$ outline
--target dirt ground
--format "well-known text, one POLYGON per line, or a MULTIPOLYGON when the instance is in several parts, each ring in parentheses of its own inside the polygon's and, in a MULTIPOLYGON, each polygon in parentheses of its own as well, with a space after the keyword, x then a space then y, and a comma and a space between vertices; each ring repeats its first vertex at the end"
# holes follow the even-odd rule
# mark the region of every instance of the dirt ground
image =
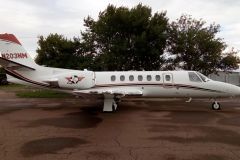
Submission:
POLYGON ((124 100, 118 105, 118 109, 113 113, 110 114, 102 113, 103 101, 97 101, 94 102, 81 99, 31 99, 17 98, 13 92, 0 91, 0 159, 8 160, 17 159, 21 160, 30 159, 69 159, 73 160, 88 159, 102 159, 129 160, 133 159, 142 160, 151 159, 176 160, 180 159, 189 160, 209 160, 240 159, 240 98, 226 99, 219 99, 222 110, 211 110, 211 104, 208 99, 194 99, 189 103, 184 102, 188 99, 164 99, 124 100))

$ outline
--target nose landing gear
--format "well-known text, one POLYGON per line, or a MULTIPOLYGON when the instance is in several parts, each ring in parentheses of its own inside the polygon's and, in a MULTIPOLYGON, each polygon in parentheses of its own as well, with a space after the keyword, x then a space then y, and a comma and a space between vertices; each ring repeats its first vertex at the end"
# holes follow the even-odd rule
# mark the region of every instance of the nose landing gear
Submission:
POLYGON ((212 109, 215 110, 220 110, 221 109, 220 105, 216 100, 212 105, 212 109))

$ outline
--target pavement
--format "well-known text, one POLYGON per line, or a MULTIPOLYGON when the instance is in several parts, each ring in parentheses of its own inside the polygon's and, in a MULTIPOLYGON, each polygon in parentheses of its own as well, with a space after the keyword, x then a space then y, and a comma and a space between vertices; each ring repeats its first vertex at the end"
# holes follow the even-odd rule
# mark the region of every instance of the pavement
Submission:
POLYGON ((180 159, 189 160, 211 160, 240 159, 240 98, 219 99, 222 110, 211 110, 211 104, 208 99, 194 99, 189 103, 184 102, 188 99, 153 99, 131 100, 124 100, 118 105, 118 109, 113 113, 110 114, 102 113, 103 101, 89 101, 82 99, 32 99, 17 98, 13 92, 5 91, 0 91, 0 159, 9 160, 16 159, 20 160, 33 159, 64 159, 79 160, 83 159, 126 160, 142 160, 151 159, 176 160, 180 159))

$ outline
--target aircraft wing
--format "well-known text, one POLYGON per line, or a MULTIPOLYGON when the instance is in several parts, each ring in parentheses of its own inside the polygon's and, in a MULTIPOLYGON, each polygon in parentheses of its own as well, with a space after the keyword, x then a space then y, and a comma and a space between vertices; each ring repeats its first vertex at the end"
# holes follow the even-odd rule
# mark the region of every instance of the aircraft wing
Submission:
POLYGON ((112 95, 112 96, 120 98, 125 97, 138 97, 143 95, 142 91, 138 90, 132 91, 127 91, 111 90, 100 90, 102 91, 98 90, 79 90, 75 91, 72 91, 79 96, 86 98, 104 98, 104 95, 112 95))
POLYGON ((16 62, 14 62, 10 60, 0 57, 0 65, 4 67, 5 68, 7 68, 13 70, 21 69, 22 70, 36 70, 33 68, 29 67, 22 64, 20 64, 16 62))

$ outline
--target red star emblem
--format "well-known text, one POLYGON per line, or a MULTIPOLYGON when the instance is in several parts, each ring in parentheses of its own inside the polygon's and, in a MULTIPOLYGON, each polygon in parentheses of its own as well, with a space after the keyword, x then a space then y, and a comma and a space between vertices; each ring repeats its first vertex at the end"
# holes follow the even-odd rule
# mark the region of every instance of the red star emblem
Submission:
POLYGON ((76 84, 82 80, 82 79, 86 77, 81 76, 83 77, 79 77, 75 75, 71 77, 64 77, 68 80, 68 84, 76 84))

